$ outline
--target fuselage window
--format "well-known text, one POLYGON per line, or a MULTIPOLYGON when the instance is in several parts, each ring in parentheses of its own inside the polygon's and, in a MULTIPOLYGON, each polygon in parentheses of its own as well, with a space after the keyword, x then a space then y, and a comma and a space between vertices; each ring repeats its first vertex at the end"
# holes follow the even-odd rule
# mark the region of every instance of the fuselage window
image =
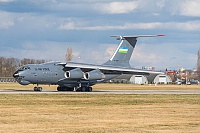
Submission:
POLYGON ((31 68, 27 66, 23 67, 22 67, 18 70, 20 71, 29 70, 31 68))

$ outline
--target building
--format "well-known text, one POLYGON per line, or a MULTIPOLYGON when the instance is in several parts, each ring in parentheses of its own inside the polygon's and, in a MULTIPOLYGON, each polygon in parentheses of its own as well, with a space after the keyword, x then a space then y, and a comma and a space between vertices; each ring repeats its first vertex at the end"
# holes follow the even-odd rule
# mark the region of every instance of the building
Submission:
POLYGON ((140 84, 170 84, 172 83, 172 79, 171 79, 170 75, 162 74, 159 75, 155 74, 151 74, 147 76, 143 75, 134 75, 128 74, 124 74, 116 78, 111 80, 110 82, 117 83, 125 83, 140 84))
POLYGON ((161 75, 157 75, 154 80, 153 82, 156 84, 167 84, 172 83, 172 81, 170 77, 170 76, 163 74, 159 74, 161 75))
POLYGON ((147 78, 143 75, 132 75, 129 81, 130 83, 137 84, 148 84, 148 82, 147 78))

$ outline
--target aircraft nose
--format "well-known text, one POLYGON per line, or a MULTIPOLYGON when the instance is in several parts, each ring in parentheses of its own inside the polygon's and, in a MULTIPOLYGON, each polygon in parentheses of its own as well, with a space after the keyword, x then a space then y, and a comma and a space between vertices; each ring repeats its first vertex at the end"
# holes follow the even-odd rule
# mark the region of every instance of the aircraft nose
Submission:
POLYGON ((26 85, 30 84, 30 82, 26 80, 24 74, 20 71, 16 71, 13 75, 13 76, 18 83, 22 85, 26 85))
POLYGON ((18 78, 19 76, 19 74, 17 70, 13 75, 14 78, 18 78))

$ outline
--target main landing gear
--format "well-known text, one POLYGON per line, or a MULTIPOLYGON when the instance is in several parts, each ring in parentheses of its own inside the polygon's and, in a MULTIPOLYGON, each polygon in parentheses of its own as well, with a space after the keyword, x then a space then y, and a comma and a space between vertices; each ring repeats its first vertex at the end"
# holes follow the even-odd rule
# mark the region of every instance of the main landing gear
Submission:
POLYGON ((64 86, 60 87, 62 86, 58 86, 57 89, 57 91, 74 91, 74 88, 66 87, 64 86))
MULTIPOLYGON (((81 87, 76 87, 75 89, 71 87, 59 86, 57 87, 57 91, 71 91, 84 92, 91 92, 92 91, 92 87, 83 87, 85 86, 81 87)), ((40 88, 38 85, 34 87, 34 91, 38 91, 41 92, 43 90, 41 86, 40 88)))
POLYGON ((84 92, 91 92, 92 91, 92 87, 78 87, 74 89, 74 88, 67 87, 63 86, 58 86, 57 89, 57 91, 71 91, 84 92))
POLYGON ((92 91, 92 87, 80 87, 75 90, 78 92, 91 92, 92 91))
POLYGON ((92 88, 89 83, 83 85, 83 84, 80 83, 82 82, 78 82, 79 84, 79 86, 78 86, 74 89, 78 92, 91 92, 92 90, 92 88))

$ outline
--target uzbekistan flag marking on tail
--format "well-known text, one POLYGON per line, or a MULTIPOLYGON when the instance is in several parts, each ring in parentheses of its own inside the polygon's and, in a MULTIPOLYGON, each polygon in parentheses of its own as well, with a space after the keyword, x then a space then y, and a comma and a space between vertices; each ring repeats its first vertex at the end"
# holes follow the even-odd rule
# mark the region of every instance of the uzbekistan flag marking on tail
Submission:
POLYGON ((124 46, 121 46, 118 51, 119 53, 126 54, 128 50, 128 47, 124 46))

